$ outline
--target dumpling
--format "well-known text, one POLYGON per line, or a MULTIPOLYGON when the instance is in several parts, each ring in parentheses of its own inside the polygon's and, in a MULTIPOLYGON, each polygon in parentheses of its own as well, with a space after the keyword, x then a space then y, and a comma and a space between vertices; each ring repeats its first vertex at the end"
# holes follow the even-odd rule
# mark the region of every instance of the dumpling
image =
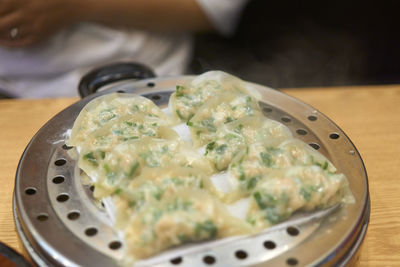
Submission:
POLYGON ((171 247, 186 243, 191 242, 221 238, 229 236, 252 233, 250 225, 243 221, 230 215, 223 205, 204 190, 188 189, 183 189, 152 205, 148 205, 132 217, 127 227, 124 231, 125 235, 125 243, 127 247, 128 253, 136 259, 145 258, 171 247))
POLYGON ((120 144, 114 147, 112 151, 106 153, 96 168, 89 169, 84 167, 91 164, 90 160, 86 166, 81 164, 80 167, 91 176, 98 177, 96 184, 96 189, 95 193, 96 197, 102 197, 110 195, 120 188, 126 187, 132 179, 140 175, 143 169, 148 168, 155 169, 170 166, 174 164, 197 168, 206 174, 210 174, 212 170, 211 163, 206 159, 202 157, 192 149, 188 147, 186 143, 180 140, 173 140, 157 139, 149 137, 144 137, 139 140, 131 140, 120 144))
POLYGON ((157 122, 161 125, 167 125, 172 121, 150 100, 141 96, 130 94, 122 94, 114 93, 98 97, 87 104, 82 110, 76 120, 72 129, 70 137, 67 141, 68 146, 80 147, 93 132, 102 128, 102 127, 111 128, 111 125, 118 120, 118 119, 127 115, 134 115, 137 117, 142 117, 142 121, 149 120, 153 123, 157 122))
POLYGON ((178 191, 185 188, 188 189, 192 188, 202 189, 206 189, 210 187, 209 177, 199 168, 191 166, 185 166, 175 163, 171 163, 170 165, 157 168, 143 168, 141 174, 130 182, 130 184, 122 188, 119 188, 113 196, 114 203, 117 208, 117 227, 124 227, 131 215, 140 211, 147 205, 160 201, 173 195, 178 191))
POLYGON ((194 116, 186 123, 190 128, 192 138, 195 148, 206 144, 215 139, 217 130, 225 124, 247 116, 261 116, 262 114, 257 100, 248 95, 236 92, 226 92, 221 94, 210 100, 200 108, 194 116))
POLYGON ((236 154, 246 149, 246 146, 253 143, 262 142, 271 146, 276 146, 285 140, 292 137, 290 130, 282 124, 276 121, 260 116, 247 116, 223 125, 218 129, 214 140, 207 145, 206 150, 206 157, 210 159, 214 164, 215 168, 219 171, 225 170, 229 165, 236 154))
POLYGON ((266 143, 262 142, 253 143, 248 146, 240 153, 236 155, 229 167, 229 175, 234 178, 233 180, 237 189, 237 193, 233 194, 234 198, 248 196, 252 189, 256 187, 258 183, 258 181, 264 177, 269 177, 270 173, 276 170, 287 170, 294 166, 314 166, 328 173, 335 173, 336 169, 329 160, 303 142, 297 139, 289 139, 276 146, 271 145, 268 141, 266 143))
POLYGON ((222 93, 233 92, 243 93, 251 96, 256 99, 261 99, 260 94, 254 89, 246 84, 241 80, 236 77, 221 71, 210 71, 198 76, 195 78, 182 85, 177 85, 176 92, 171 95, 170 100, 170 106, 171 112, 176 119, 185 122, 189 121, 195 114, 199 108, 209 100, 222 93))
POLYGON ((251 224, 260 229, 276 224, 288 218, 296 211, 301 209, 306 211, 328 207, 336 203, 340 202, 346 193, 347 181, 343 174, 337 174, 329 172, 317 166, 296 166, 286 170, 275 171, 259 180, 257 187, 252 190, 251 195, 249 209, 246 220, 251 224))

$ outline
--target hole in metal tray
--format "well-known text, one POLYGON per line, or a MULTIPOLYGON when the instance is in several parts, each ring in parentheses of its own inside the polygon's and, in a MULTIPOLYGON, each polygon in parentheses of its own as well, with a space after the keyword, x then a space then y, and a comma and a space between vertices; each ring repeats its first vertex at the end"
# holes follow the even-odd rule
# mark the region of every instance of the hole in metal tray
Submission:
POLYGON ((52 179, 52 180, 54 184, 60 184, 64 182, 65 180, 66 179, 62 176, 57 176, 52 179))
POLYGON ((30 187, 26 189, 25 192, 26 195, 32 195, 36 194, 37 191, 36 188, 30 187))
POLYGON ((287 265, 292 266, 296 266, 298 264, 298 260, 295 258, 290 258, 286 260, 287 264, 287 265))
POLYGON ((276 248, 276 246, 275 242, 271 241, 265 241, 263 244, 264 247, 269 250, 276 248))
POLYGON ((316 121, 317 119, 317 117, 313 115, 309 115, 311 116, 308 116, 308 120, 311 121, 316 121))
POLYGON ((182 258, 180 257, 176 257, 178 258, 175 258, 169 261, 172 263, 170 264, 177 265, 182 263, 182 258))
POLYGON ((216 262, 216 258, 214 256, 208 255, 203 257, 203 262, 206 264, 211 265, 215 263, 216 262))
POLYGON ((334 140, 339 138, 340 137, 339 134, 336 133, 332 133, 329 135, 330 139, 334 139, 334 140))
POLYGON ((320 148, 319 144, 315 143, 310 143, 309 145, 316 150, 318 150, 320 148))
POLYGON ((87 228, 85 231, 85 234, 88 236, 95 236, 98 232, 97 228, 93 227, 89 227, 91 228, 87 228))
POLYGON ((247 252, 243 250, 239 250, 235 252, 236 259, 237 258, 241 260, 246 259, 248 256, 247 252))
POLYGON ((307 135, 307 131, 303 129, 297 129, 296 132, 297 134, 302 135, 307 135))
POLYGON ((297 228, 290 226, 292 227, 289 227, 286 229, 287 233, 291 236, 297 236, 299 234, 299 230, 297 228))
POLYGON ((281 120, 282 122, 287 123, 291 122, 293 120, 289 117, 285 117, 287 116, 281 118, 281 120))
POLYGON ((59 195, 58 195, 56 199, 57 199, 58 202, 65 202, 69 199, 69 195, 67 194, 61 194, 59 195))
POLYGON ((68 162, 64 159, 59 159, 57 160, 53 163, 57 166, 62 166, 66 164, 68 162))
POLYGON ((40 214, 36 217, 38 221, 46 221, 48 219, 48 215, 43 213, 44 214, 40 214))
POLYGON ((109 248, 113 250, 116 250, 122 247, 122 243, 119 241, 113 241, 109 243, 109 248))
POLYGON ((80 215, 79 211, 71 211, 73 212, 69 212, 67 216, 69 220, 75 220, 79 219, 80 215))

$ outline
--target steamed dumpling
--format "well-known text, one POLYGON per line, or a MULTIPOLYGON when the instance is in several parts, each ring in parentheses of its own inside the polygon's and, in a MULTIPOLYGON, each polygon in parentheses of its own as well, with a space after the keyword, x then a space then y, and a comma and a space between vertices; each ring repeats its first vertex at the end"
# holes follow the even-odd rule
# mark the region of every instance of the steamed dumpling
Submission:
POLYGON ((308 211, 318 208, 324 208, 341 201, 346 191, 347 182, 343 174, 339 174, 331 173, 315 165, 309 166, 296 166, 286 170, 272 172, 268 177, 263 176, 251 193, 249 210, 247 216, 247 221, 256 227, 262 229, 281 222, 291 216, 291 214, 300 209, 308 211))
POLYGON ((213 141, 207 144, 206 153, 206 157, 210 159, 214 164, 215 168, 219 171, 225 170, 229 165, 236 154, 246 149, 246 146, 253 143, 262 142, 271 146, 276 146, 285 140, 292 138, 292 134, 288 128, 279 122, 260 116, 247 116, 223 125, 219 128, 213 141))
POLYGON ((129 254, 136 258, 145 258, 163 250, 185 243, 226 237, 234 235, 247 234, 252 233, 251 227, 245 222, 230 215, 223 205, 204 190, 188 189, 183 189, 178 191, 174 194, 153 205, 148 205, 138 213, 132 217, 128 225, 125 230, 126 244, 129 254))
POLYGON ((206 144, 215 139, 217 130, 225 124, 247 116, 261 116, 262 114, 257 100, 248 95, 236 92, 226 92, 221 94, 204 104, 190 120, 187 124, 190 128, 191 134, 195 148, 206 144))
POLYGON ((170 106, 173 116, 179 120, 185 122, 189 121, 196 113, 201 106, 211 99, 222 93, 231 92, 243 93, 251 96, 256 99, 260 99, 260 94, 254 89, 247 85, 241 80, 229 74, 219 71, 210 71, 193 79, 182 85, 177 85, 176 92, 171 95, 170 102, 170 106))
POLYGON ((130 94, 122 94, 114 93, 98 97, 87 104, 82 110, 76 120, 72 129, 70 137, 67 143, 70 146, 80 147, 93 132, 103 128, 110 128, 113 123, 122 117, 126 117, 126 115, 135 115, 138 117, 142 117, 142 121, 149 120, 153 123, 157 123, 160 125, 167 125, 170 123, 170 119, 150 100, 141 96, 130 94))

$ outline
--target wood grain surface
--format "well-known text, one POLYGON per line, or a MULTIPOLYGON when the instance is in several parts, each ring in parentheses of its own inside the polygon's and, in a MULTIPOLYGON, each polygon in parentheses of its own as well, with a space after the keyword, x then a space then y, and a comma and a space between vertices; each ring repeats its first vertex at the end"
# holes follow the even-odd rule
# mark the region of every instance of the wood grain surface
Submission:
MULTIPOLYGON (((313 106, 333 120, 349 137, 354 143, 363 158, 368 173, 372 208, 369 228, 362 248, 360 262, 360 266, 400 266, 400 201, 400 179, 399 175, 400 157, 400 86, 364 86, 356 87, 312 88, 281 90, 313 106)), ((78 99, 45 99, 43 100, 0 100, 0 165, 0 240, 18 251, 23 252, 15 230, 12 212, 12 197, 15 174, 19 159, 26 145, 39 128, 52 117, 70 104, 74 103, 78 99)))

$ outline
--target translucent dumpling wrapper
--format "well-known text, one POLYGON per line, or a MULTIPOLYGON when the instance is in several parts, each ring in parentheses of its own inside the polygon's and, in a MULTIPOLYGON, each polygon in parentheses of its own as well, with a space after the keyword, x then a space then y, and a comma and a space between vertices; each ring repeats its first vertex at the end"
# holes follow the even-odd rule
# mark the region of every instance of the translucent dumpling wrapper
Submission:
POLYGON ((282 124, 264 117, 256 116, 247 116, 223 125, 217 130, 214 140, 207 145, 206 150, 206 157, 210 159, 214 164, 215 168, 219 171, 223 171, 228 167, 235 155, 241 151, 245 150, 247 145, 258 142, 262 142, 271 146, 277 146, 285 140, 292 137, 290 130, 282 124))
POLYGON ((263 116, 247 116, 242 118, 225 125, 223 126, 233 132, 239 133, 246 138, 246 143, 264 142, 268 142, 272 145, 277 145, 284 141, 292 138, 292 134, 290 130, 283 124, 279 122, 269 119, 263 116))
POLYGON ((290 217, 296 210, 304 210, 306 211, 325 208, 333 205, 341 201, 346 197, 347 191, 347 181, 344 175, 332 173, 325 170, 314 165, 315 166, 295 166, 285 170, 274 171, 267 177, 262 177, 258 182, 257 187, 252 190, 251 195, 249 209, 247 216, 247 221, 255 227, 261 229, 278 223, 290 217))
POLYGON ((192 138, 195 148, 206 144, 215 139, 218 128, 222 127, 225 124, 247 116, 261 116, 262 114, 257 100, 248 95, 236 92, 226 92, 219 95, 205 103, 190 120, 187 124, 190 128, 192 138))
POLYGON ((143 168, 148 168, 155 169, 175 164, 197 168, 207 174, 211 174, 212 168, 211 163, 200 155, 194 150, 187 146, 187 143, 179 140, 169 140, 157 139, 149 137, 144 137, 139 140, 131 140, 115 146, 113 150, 106 154, 99 167, 92 171, 91 176, 99 177, 96 186, 95 197, 103 197, 112 194, 119 188, 123 187, 133 179, 141 174, 143 168))
POLYGON ((125 243, 129 254, 136 259, 145 258, 163 250, 186 243, 244 234, 253 233, 249 224, 241 220, 230 215, 223 205, 204 190, 188 189, 183 189, 153 205, 148 205, 132 218, 127 227, 124 231, 125 235, 125 243))
POLYGON ((229 167, 229 171, 230 177, 234 177, 230 181, 235 184, 236 192, 232 194, 231 198, 235 199, 246 196, 256 187, 258 182, 263 177, 267 176, 275 170, 283 170, 288 169, 294 166, 315 166, 326 172, 335 173, 336 169, 331 162, 318 152, 305 143, 297 139, 289 139, 276 146, 274 146, 267 142, 260 142, 254 143, 248 146, 240 153, 236 155, 229 167))
POLYGON ((103 127, 93 132, 87 137, 86 142, 82 143, 80 147, 80 155, 78 159, 78 166, 88 174, 91 176, 97 177, 96 173, 104 160, 107 154, 111 152, 114 148, 114 147, 130 140, 136 140, 143 137, 171 140, 176 140, 179 138, 175 131, 168 127, 160 126, 156 123, 151 122, 143 123, 135 116, 128 119, 122 117, 107 127, 103 127))
POLYGON ((125 227, 131 216, 146 207, 146 205, 152 205, 157 202, 176 194, 180 190, 185 189, 206 189, 210 188, 211 184, 209 180, 209 176, 205 174, 204 170, 194 167, 184 166, 177 164, 173 164, 171 165, 154 169, 148 168, 144 168, 141 174, 136 178, 127 186, 119 188, 113 199, 117 209, 117 228, 125 227))
POLYGON ((143 116, 144 119, 150 119, 158 118, 160 124, 168 125, 171 121, 152 101, 142 96, 131 94, 126 94, 112 93, 95 98, 84 107, 75 121, 70 137, 67 141, 67 145, 78 147, 85 143, 87 138, 91 133, 104 127, 109 128, 106 124, 111 124, 119 118, 128 115, 132 115, 143 116))
POLYGON ((210 71, 198 76, 182 85, 177 85, 176 90, 171 96, 169 104, 170 104, 171 114, 179 121, 187 122, 194 116, 199 108, 209 100, 220 94, 228 92, 237 92, 249 95, 256 99, 260 99, 261 97, 258 91, 252 88, 252 87, 236 77, 221 71, 210 71))
POLYGON ((78 166, 91 176, 98 177, 95 173, 101 164, 105 159, 106 155, 112 151, 114 147, 130 140, 137 140, 143 137, 172 140, 177 140, 179 137, 177 133, 169 127, 159 126, 164 124, 157 118, 146 119, 141 115, 136 114, 131 116, 126 115, 121 117, 90 133, 86 138, 85 142, 82 142, 80 146, 80 156, 78 160, 78 166))

